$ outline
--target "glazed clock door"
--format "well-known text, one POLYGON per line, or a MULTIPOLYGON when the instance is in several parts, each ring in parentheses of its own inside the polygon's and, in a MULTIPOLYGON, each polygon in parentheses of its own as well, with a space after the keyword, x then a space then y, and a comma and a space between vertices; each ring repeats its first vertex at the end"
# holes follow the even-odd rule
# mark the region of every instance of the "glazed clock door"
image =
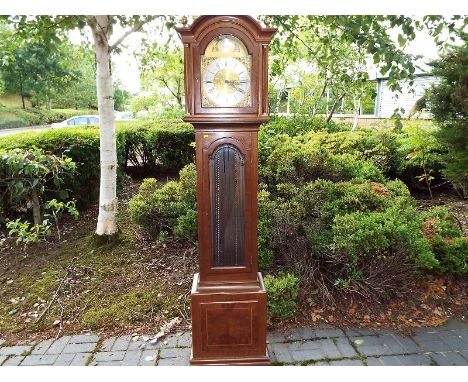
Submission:
POLYGON ((196 114, 213 115, 225 115, 256 114, 258 110, 258 73, 259 60, 254 54, 256 49, 246 37, 240 32, 238 36, 223 31, 217 33, 213 32, 208 34, 196 49, 195 68, 196 87, 195 94, 196 101, 194 105, 196 114))
POLYGON ((244 156, 234 145, 226 143, 219 146, 211 156, 209 165, 210 171, 210 187, 212 223, 211 227, 212 251, 212 267, 237 267, 245 265, 245 226, 244 222, 245 216, 245 163, 244 156))

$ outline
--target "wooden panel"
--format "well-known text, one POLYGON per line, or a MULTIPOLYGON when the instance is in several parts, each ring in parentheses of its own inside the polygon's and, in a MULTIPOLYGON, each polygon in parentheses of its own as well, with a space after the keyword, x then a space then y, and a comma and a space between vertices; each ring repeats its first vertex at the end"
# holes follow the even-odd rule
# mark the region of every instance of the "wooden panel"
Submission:
POLYGON ((239 302, 202 304, 202 311, 205 327, 205 344, 206 348, 233 346, 252 346, 255 334, 253 327, 257 327, 254 321, 254 314, 252 304, 256 304, 256 302, 239 302))

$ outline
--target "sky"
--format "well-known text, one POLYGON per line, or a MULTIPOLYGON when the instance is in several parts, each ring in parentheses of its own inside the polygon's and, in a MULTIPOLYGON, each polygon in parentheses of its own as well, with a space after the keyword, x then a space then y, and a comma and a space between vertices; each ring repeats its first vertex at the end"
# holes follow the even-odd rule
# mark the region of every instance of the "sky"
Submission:
MULTIPOLYGON (((166 37, 161 35, 152 29, 145 33, 134 33, 128 36, 124 42, 121 52, 118 54, 114 54, 112 58, 114 79, 119 81, 124 88, 133 94, 140 92, 141 88, 140 84, 138 62, 134 55, 134 52, 140 50, 142 46, 141 41, 143 36, 147 39, 161 42, 165 41, 166 37)), ((437 47, 431 36, 426 32, 422 31, 417 33, 415 40, 410 43, 406 50, 409 53, 423 56, 422 62, 427 62, 439 57, 437 47)), ((90 33, 86 29, 85 36, 76 31, 70 32, 70 38, 73 43, 79 43, 84 40, 92 41, 90 33)), ((125 30, 117 26, 114 31, 114 38, 118 38, 125 30)), ((371 78, 377 73, 377 70, 370 69, 369 73, 371 78)), ((398 33, 394 32, 395 40, 398 33)), ((179 41, 176 36, 174 43, 179 41)))

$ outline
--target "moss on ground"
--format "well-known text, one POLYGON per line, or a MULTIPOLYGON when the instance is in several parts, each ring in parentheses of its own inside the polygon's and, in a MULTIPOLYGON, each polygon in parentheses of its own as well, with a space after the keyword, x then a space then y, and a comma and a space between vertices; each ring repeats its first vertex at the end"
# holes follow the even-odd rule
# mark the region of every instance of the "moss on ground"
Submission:
POLYGON ((79 221, 70 223, 71 232, 61 242, 35 243, 25 252, 19 247, 13 247, 5 251, 0 251, 0 258, 6 261, 5 271, 0 271, 0 332, 3 338, 13 341, 38 335, 48 337, 56 335, 60 327, 52 325, 57 319, 61 322, 61 335, 77 333, 86 330, 110 330, 117 328, 132 331, 138 328, 157 328, 166 320, 178 315, 184 300, 180 298, 190 289, 191 261, 188 257, 181 266, 170 269, 174 261, 182 261, 179 254, 187 251, 187 245, 154 242, 146 242, 138 235, 138 228, 131 222, 124 204, 118 214, 119 232, 112 241, 97 244, 93 239, 95 226, 94 217, 82 216, 79 221), (47 313, 38 323, 37 319, 57 293, 55 299, 47 313), (181 282, 179 275, 186 273, 188 281, 181 282))

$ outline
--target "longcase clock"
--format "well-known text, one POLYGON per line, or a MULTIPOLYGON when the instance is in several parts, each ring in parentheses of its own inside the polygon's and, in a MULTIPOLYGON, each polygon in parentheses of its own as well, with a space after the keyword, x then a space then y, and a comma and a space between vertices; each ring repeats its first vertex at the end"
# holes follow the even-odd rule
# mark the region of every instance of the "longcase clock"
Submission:
POLYGON ((184 120, 194 125, 196 137, 197 196, 199 257, 200 270, 194 277, 191 295, 192 327, 192 352, 191 365, 230 364, 266 365, 270 363, 266 346, 266 294, 262 278, 257 267, 257 209, 258 131, 260 125, 268 120, 268 45, 276 29, 262 28, 256 20, 248 16, 201 16, 189 27, 176 28, 184 45, 185 88, 186 92, 186 114, 184 120))

